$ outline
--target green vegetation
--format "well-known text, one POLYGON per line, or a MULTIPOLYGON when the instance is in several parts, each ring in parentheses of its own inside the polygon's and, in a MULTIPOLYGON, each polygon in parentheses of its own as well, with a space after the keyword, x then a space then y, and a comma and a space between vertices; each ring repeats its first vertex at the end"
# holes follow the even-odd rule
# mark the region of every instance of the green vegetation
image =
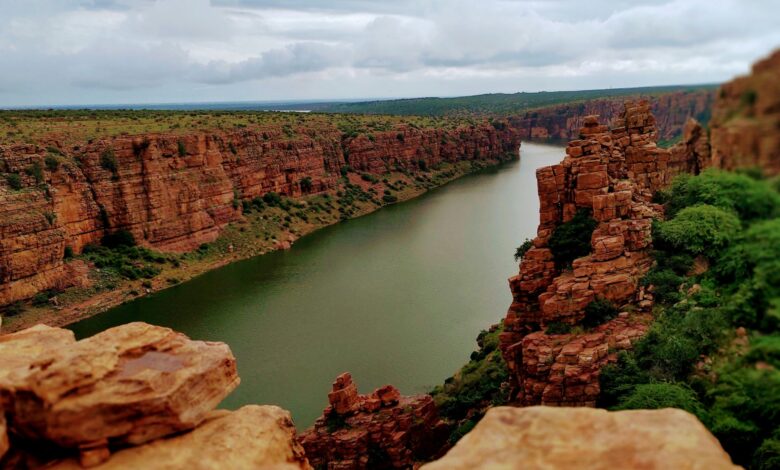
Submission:
POLYGON ((22 187, 22 181, 20 175, 17 173, 10 173, 4 176, 7 183, 10 188, 14 190, 20 190, 22 187))
POLYGON ((618 315, 619 311, 612 302, 602 297, 598 297, 587 305, 584 311, 585 314, 581 324, 586 328, 593 328, 602 324, 614 318, 618 315))
POLYGON ((118 163, 115 155, 113 149, 107 148, 101 153, 100 158, 100 164, 103 169, 109 171, 116 177, 118 169, 118 163))
POLYGON ((439 409, 441 416, 454 425, 454 431, 449 438, 453 444, 479 421, 488 407, 505 404, 508 398, 506 389, 502 388, 502 384, 508 379, 508 372, 498 347, 500 334, 504 327, 500 325, 488 331, 483 330, 476 339, 480 349, 472 353, 470 360, 458 373, 446 380, 444 384, 434 388, 431 393, 439 409))
POLYGON ((716 85, 702 85, 698 86, 672 86, 574 91, 564 91, 504 94, 500 93, 448 98, 438 98, 434 97, 348 103, 327 103, 310 105, 306 107, 319 111, 339 113, 407 115, 432 116, 483 114, 516 114, 539 108, 563 104, 576 104, 587 100, 622 97, 655 96, 667 93, 680 91, 690 93, 715 90, 716 85))
POLYGON ((556 265, 560 269, 569 268, 574 260, 582 256, 586 256, 590 253, 591 245, 591 236, 598 223, 592 218, 589 210, 583 209, 579 209, 571 220, 562 224, 555 228, 548 242, 548 246, 552 252, 556 265))
POLYGON ((517 262, 521 260, 525 255, 533 246, 533 240, 527 238, 521 245, 517 247, 514 256, 514 260, 517 262))
POLYGON ((708 171, 696 177, 682 176, 660 197, 667 205, 668 221, 656 223, 653 228, 656 265, 642 282, 651 287, 656 299, 656 319, 647 335, 629 352, 621 353, 617 364, 603 369, 601 377, 601 405, 615 409, 676 407, 695 413, 720 441, 736 463, 757 469, 777 468, 780 458, 780 198, 775 183, 740 174, 708 171))

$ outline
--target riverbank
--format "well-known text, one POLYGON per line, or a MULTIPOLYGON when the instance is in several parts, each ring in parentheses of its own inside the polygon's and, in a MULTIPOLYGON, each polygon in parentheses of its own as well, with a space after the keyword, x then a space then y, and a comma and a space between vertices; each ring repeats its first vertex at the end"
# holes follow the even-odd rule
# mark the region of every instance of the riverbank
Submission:
MULTIPOLYGON (((180 255, 153 253, 159 259, 150 263, 158 273, 152 278, 128 279, 109 270, 96 267, 93 258, 89 254, 76 257, 73 261, 90 263, 89 285, 69 288, 46 298, 38 298, 17 306, 22 312, 3 318, 2 333, 11 333, 42 322, 52 326, 65 326, 103 312, 127 302, 152 294, 190 280, 204 273, 241 260, 288 248, 301 237, 336 223, 368 214, 388 205, 409 200, 468 174, 518 158, 518 154, 508 154, 505 159, 460 161, 456 163, 443 162, 434 167, 418 173, 395 171, 380 175, 350 172, 340 179, 337 187, 325 193, 307 197, 291 198, 279 197, 278 202, 271 198, 242 201, 243 216, 241 220, 228 224, 216 241, 199 246, 196 250, 180 255)), ((130 261, 136 268, 143 268, 142 263, 130 261)))

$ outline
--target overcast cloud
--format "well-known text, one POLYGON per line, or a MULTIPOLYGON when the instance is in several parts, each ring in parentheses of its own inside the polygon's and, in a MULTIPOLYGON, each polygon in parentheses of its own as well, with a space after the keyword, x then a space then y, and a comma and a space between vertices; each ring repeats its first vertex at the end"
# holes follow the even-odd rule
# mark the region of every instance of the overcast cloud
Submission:
POLYGON ((0 106, 78 104, 440 96, 501 92, 599 88, 716 82, 747 72, 750 64, 780 45, 780 2, 773 0, 683 0, 665 1, 591 0, 26 0, 0 0, 0 106))

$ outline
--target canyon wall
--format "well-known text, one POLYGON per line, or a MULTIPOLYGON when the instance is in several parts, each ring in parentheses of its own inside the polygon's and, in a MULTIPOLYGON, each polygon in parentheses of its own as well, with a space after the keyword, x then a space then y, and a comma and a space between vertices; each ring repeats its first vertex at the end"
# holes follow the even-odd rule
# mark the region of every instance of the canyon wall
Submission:
POLYGON ((710 124, 710 143, 712 150, 712 166, 732 170, 738 168, 761 168, 766 175, 780 175, 780 49, 768 57, 754 64, 751 75, 739 77, 723 85, 718 92, 710 124))
POLYGON ((227 224, 243 217, 236 200, 257 197, 271 191, 294 197, 331 190, 336 187, 342 166, 377 174, 396 169, 413 172, 444 162, 497 159, 516 151, 519 144, 518 134, 509 127, 484 124, 453 129, 419 128, 407 124, 370 135, 347 136, 335 127, 298 129, 291 135, 280 128, 223 130, 178 135, 156 134, 99 139, 66 148, 62 146, 24 144, 0 145, 0 173, 19 175, 21 189, 12 188, 5 178, 0 178, 0 307, 47 289, 60 289, 84 280, 86 268, 81 262, 64 262, 66 248, 77 255, 86 244, 98 242, 105 234, 124 229, 132 233, 139 244, 163 251, 186 252, 216 239, 227 224))
MULTIPOLYGON (((510 118, 510 124, 517 129, 523 139, 568 141, 579 137, 579 130, 583 126, 585 117, 591 115, 599 115, 605 123, 612 125, 621 119, 625 98, 608 98, 587 101, 579 103, 557 105, 527 112, 523 115, 510 118)), ((680 91, 649 97, 653 113, 656 118, 656 128, 659 140, 669 140, 678 136, 684 124, 690 117, 703 122, 708 120, 716 92, 713 88, 693 91, 680 91)))
MULTIPOLYGON (((566 156, 560 164, 537 169, 537 178, 540 203, 540 223, 532 248, 525 253, 518 275, 509 280, 513 301, 505 319, 505 332, 501 334, 501 351, 510 371, 511 401, 523 405, 547 405, 594 406, 599 392, 598 376, 602 367, 615 359, 618 351, 631 347, 632 342, 646 333, 651 317, 652 296, 638 282, 653 264, 650 252, 652 219, 662 216, 663 208, 651 202, 652 194, 682 171, 698 171, 698 164, 692 155, 684 151, 674 152, 656 147, 657 131, 650 103, 644 100, 636 103, 627 102, 623 113, 611 129, 592 115, 583 119, 584 127, 579 131, 580 139, 571 141, 566 149, 566 156), (595 220, 589 255, 573 260, 570 269, 556 264, 555 255, 548 244, 556 228, 572 220, 581 209, 595 220), (620 314, 606 322, 577 332, 547 333, 549 327, 563 325, 565 330, 582 324, 588 304, 597 299, 605 299, 621 309, 620 314)), ((688 129, 689 145, 695 147, 692 125, 688 129)))

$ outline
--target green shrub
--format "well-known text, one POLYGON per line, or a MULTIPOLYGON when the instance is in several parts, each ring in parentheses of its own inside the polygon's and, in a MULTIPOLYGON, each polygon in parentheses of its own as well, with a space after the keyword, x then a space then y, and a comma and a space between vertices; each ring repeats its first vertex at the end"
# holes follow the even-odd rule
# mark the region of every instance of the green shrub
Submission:
POLYGON ((40 163, 36 161, 25 169, 25 173, 34 178, 37 184, 41 184, 44 180, 44 176, 43 169, 40 163))
POLYGON ((50 172, 54 172, 58 170, 60 163, 58 159, 55 156, 51 155, 47 155, 44 160, 44 163, 46 167, 50 172))
POLYGON ((312 178, 308 176, 303 178, 302 178, 299 183, 301 189, 304 193, 308 193, 313 189, 313 185, 312 178))
POLYGON ((5 174, 5 178, 9 187, 14 190, 20 190, 22 187, 22 181, 20 175, 17 173, 10 173, 6 175, 5 174))
POLYGON ((263 200, 268 206, 275 207, 280 205, 282 201, 281 197, 278 193, 274 192, 269 192, 263 195, 263 200))
POLYGON ((679 290, 680 285, 685 281, 685 278, 668 269, 657 269, 653 268, 642 280, 641 283, 646 286, 653 286, 652 292, 657 302, 664 304, 672 304, 680 300, 682 296, 679 290))
POLYGON ((382 201, 387 204, 392 204, 398 202, 398 200, 397 196, 390 194, 384 194, 382 197, 382 201))
POLYGON ((70 246, 65 246, 63 255, 64 259, 69 259, 73 257, 74 256, 74 252, 72 247, 70 246))
POLYGON ((115 176, 117 176, 118 168, 118 163, 115 155, 113 149, 107 148, 101 153, 100 160, 100 164, 103 169, 111 172, 115 176))
POLYGON ((598 297, 587 305, 584 311, 585 314, 581 324, 587 328, 592 328, 602 324, 616 317, 619 313, 619 311, 612 302, 602 297, 598 297))
POLYGON ((545 330, 545 334, 550 335, 570 334, 572 327, 569 323, 559 322, 555 321, 557 322, 552 322, 548 323, 545 330))
POLYGON ((732 213, 714 206, 706 205, 698 205, 681 209, 672 220, 656 223, 653 228, 653 235, 655 243, 696 255, 705 253, 710 257, 714 257, 734 239, 740 231, 741 225, 739 219, 732 213))
POLYGON ((177 142, 177 146, 178 156, 184 158, 187 154, 187 152, 186 147, 183 141, 184 140, 179 139, 177 142))
POLYGON ((578 258, 589 255, 591 247, 591 234, 598 224, 591 216, 590 211, 583 209, 579 209, 571 220, 562 224, 555 228, 548 242, 548 246, 552 252, 556 265, 560 269, 570 267, 573 261, 578 258))
POLYGON ((533 240, 527 238, 521 245, 517 247, 514 256, 515 263, 516 262, 523 258, 527 252, 533 247, 533 240))
POLYGON ((45 292, 39 292, 32 298, 31 303, 35 306, 42 306, 48 304, 49 299, 49 295, 45 292))
POLYGON ((631 393, 622 398, 615 410, 676 408, 684 410, 697 416, 702 422, 707 423, 709 418, 702 404, 698 399, 695 392, 686 386, 672 383, 653 383, 637 385, 631 393))
POLYGON ((688 175, 681 175, 674 180, 668 192, 667 217, 672 218, 683 208, 700 204, 705 204, 736 212, 742 221, 750 221, 756 219, 766 219, 776 216, 780 210, 780 196, 767 181, 758 181, 744 175, 714 170, 707 170, 695 177, 688 175))
POLYGON ((25 309, 23 303, 20 301, 18 301, 6 306, 4 310, 4 314, 9 317, 18 315, 24 312, 25 309))

